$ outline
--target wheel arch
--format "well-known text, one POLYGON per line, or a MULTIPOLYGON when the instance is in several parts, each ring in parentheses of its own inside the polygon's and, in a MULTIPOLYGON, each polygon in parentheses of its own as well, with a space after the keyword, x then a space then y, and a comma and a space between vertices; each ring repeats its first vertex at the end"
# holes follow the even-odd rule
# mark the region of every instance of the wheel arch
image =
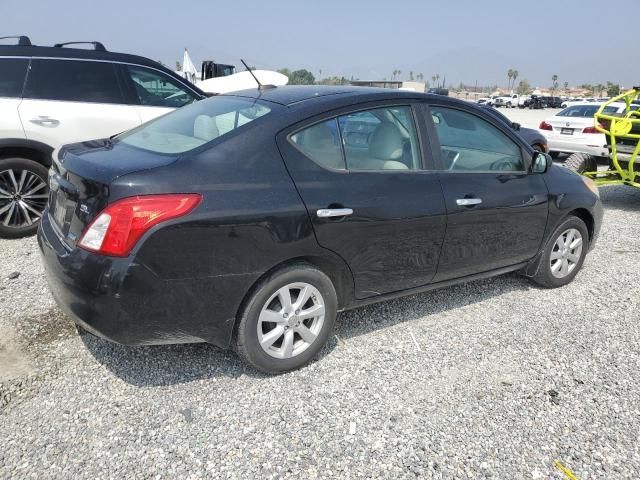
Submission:
POLYGON ((46 144, 32 140, 22 139, 0 139, 0 159, 12 157, 26 158, 37 162, 48 168, 52 166, 52 155, 54 148, 46 144))
POLYGON ((593 215, 585 208, 578 208, 569 212, 565 217, 565 219, 571 216, 574 216, 581 219, 585 224, 587 228, 589 235, 589 242, 593 241, 594 236, 595 222, 593 215))
POLYGON ((265 279, 285 268, 295 265, 304 265, 315 267, 329 277, 333 284, 335 289, 338 302, 338 310, 344 309, 354 303, 354 299, 355 289, 352 274, 349 268, 343 260, 334 256, 312 255, 304 255, 291 258, 275 265, 268 270, 257 279, 253 283, 247 291, 237 310, 234 328, 234 333, 237 327, 239 319, 248 301, 265 279))

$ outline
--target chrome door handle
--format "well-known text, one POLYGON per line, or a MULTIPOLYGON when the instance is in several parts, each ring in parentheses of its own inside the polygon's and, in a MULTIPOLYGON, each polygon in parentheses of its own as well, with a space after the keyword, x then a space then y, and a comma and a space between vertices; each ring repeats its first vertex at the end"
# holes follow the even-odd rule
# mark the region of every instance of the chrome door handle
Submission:
POLYGON ((479 204, 483 203, 482 202, 482 200, 478 198, 463 198, 461 199, 457 199, 456 201, 457 205, 462 206, 471 206, 479 204))
POLYGON ((38 116, 38 117, 30 119, 29 121, 34 124, 50 128, 57 127, 60 123, 60 121, 56 119, 51 118, 47 116, 38 116))
POLYGON ((349 208, 338 208, 334 209, 318 209, 316 213, 318 218, 322 218, 341 217, 351 215, 353 214, 353 210, 349 208))

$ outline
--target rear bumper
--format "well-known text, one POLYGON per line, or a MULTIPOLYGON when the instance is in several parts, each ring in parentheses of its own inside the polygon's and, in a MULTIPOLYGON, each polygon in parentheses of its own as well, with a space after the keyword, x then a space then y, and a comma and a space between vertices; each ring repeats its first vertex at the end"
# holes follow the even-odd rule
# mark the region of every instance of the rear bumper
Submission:
POLYGON ((583 153, 595 156, 608 156, 609 152, 606 143, 606 137, 602 134, 589 134, 589 137, 581 137, 573 138, 568 135, 552 134, 547 131, 539 131, 547 138, 548 146, 550 151, 569 153, 583 153))
POLYGON ((134 258, 116 258, 100 256, 77 248, 71 250, 61 242, 51 225, 48 212, 44 212, 38 233, 38 241, 49 286, 57 303, 75 322, 94 335, 125 345, 142 345, 205 342, 228 348, 236 315, 222 310, 211 310, 207 300, 200 302, 196 300, 206 288, 210 300, 218 285, 212 285, 205 279, 168 280, 160 278, 134 258), (221 318, 212 317, 211 311, 221 311, 221 318))

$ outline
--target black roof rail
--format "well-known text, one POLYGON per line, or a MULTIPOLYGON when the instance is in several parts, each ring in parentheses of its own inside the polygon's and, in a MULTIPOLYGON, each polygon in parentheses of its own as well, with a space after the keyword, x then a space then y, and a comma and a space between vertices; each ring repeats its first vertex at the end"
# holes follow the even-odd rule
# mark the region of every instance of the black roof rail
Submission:
POLYGON ((97 51, 105 52, 107 51, 103 44, 101 42, 93 41, 77 41, 73 42, 59 43, 53 45, 55 48, 59 48, 64 47, 68 45, 87 44, 93 45, 96 52, 97 51))
POLYGON ((18 39, 18 41, 17 45, 22 46, 32 46, 32 44, 28 36, 6 36, 4 37, 0 37, 0 40, 9 39, 18 39))

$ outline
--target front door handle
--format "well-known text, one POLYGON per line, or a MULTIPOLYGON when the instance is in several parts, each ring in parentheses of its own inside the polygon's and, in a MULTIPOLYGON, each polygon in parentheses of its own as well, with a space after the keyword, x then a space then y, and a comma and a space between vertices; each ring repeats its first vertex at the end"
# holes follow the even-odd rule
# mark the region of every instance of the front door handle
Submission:
POLYGON ((49 128, 53 128, 58 126, 60 123, 60 121, 56 119, 48 117, 49 116, 38 116, 38 117, 30 119, 29 121, 34 124, 49 128))
POLYGON ((344 217, 353 214, 353 210, 349 208, 337 208, 333 209, 318 209, 316 213, 318 218, 344 217))
POLYGON ((458 206, 471 206, 479 204, 483 203, 481 202, 483 201, 479 198, 460 198, 462 199, 457 199, 456 202, 458 206))

